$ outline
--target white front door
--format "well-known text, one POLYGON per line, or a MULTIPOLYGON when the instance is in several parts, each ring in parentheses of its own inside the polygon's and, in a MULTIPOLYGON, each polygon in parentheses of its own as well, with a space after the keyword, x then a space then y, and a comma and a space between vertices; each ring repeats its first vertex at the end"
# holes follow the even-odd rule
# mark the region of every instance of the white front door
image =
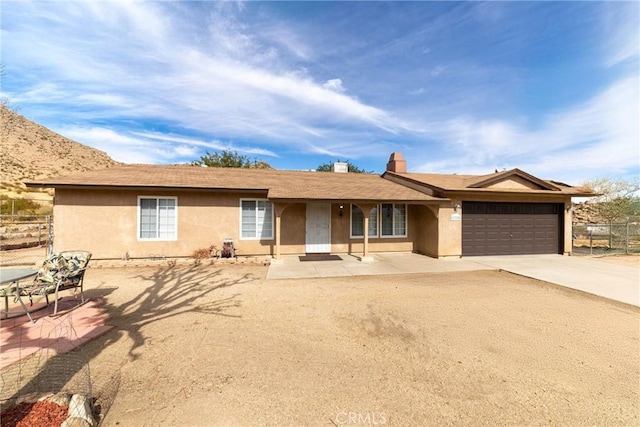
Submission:
POLYGON ((306 208, 306 253, 331 253, 331 207, 330 203, 326 203, 308 202, 306 208))

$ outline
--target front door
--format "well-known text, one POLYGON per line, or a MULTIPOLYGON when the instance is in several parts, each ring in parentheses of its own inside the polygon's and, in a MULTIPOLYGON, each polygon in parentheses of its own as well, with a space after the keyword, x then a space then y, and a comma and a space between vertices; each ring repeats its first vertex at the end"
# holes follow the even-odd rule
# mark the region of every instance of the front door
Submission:
POLYGON ((331 207, 330 203, 308 202, 306 208, 306 253, 331 253, 331 207))

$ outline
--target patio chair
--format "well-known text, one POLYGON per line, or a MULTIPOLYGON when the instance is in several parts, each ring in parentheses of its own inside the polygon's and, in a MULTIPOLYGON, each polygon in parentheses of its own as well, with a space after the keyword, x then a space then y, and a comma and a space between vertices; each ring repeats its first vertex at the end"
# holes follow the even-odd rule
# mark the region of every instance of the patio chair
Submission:
POLYGON ((86 251, 64 251, 66 252, 55 253, 49 256, 43 263, 35 278, 32 286, 28 288, 29 296, 31 302, 33 305, 33 296, 45 296, 48 305, 49 303, 48 295, 55 294, 55 298, 54 315, 58 313, 58 295, 60 291, 73 290, 75 295, 79 288, 81 301, 79 305, 84 304, 83 285, 84 275, 92 254, 86 251))

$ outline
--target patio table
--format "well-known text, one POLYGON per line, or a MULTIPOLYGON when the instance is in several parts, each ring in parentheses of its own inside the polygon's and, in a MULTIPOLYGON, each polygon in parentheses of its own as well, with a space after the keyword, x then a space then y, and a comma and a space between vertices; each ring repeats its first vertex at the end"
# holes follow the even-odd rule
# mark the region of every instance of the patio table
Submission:
POLYGON ((5 301, 3 314, 5 319, 9 317, 8 300, 9 296, 14 297, 14 302, 20 302, 25 314, 26 314, 32 323, 35 323, 21 297, 27 295, 23 293, 26 287, 20 287, 20 280, 21 280, 37 275, 37 270, 30 268, 14 268, 12 269, 0 269, 0 295, 4 297, 5 301))

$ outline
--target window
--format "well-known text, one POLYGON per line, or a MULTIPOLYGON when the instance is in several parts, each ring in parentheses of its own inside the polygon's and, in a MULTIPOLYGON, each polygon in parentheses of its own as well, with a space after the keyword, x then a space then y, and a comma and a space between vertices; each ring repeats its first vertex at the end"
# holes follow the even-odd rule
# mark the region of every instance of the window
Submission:
MULTIPOLYGON (((362 211, 358 206, 351 204, 351 237, 363 237, 364 220, 362 211)), ((377 226, 377 214, 378 210, 377 206, 372 208, 369 215, 369 224, 368 237, 378 237, 377 226)))
POLYGON ((406 204, 381 204, 381 234, 383 237, 388 236, 402 237, 406 236, 406 204))
POLYGON ((242 239, 273 239, 273 211, 271 202, 264 200, 241 200, 241 226, 240 235, 242 239))
POLYGON ((173 197, 166 198, 152 197, 138 197, 138 209, 139 213, 138 218, 138 238, 141 240, 175 240, 177 236, 177 198, 173 197))
MULTIPOLYGON (((379 204, 370 211, 368 237, 406 237, 407 233, 406 224, 406 204, 379 204)), ((356 206, 352 204, 351 215, 351 238, 363 237, 364 221, 362 211, 356 206)))

